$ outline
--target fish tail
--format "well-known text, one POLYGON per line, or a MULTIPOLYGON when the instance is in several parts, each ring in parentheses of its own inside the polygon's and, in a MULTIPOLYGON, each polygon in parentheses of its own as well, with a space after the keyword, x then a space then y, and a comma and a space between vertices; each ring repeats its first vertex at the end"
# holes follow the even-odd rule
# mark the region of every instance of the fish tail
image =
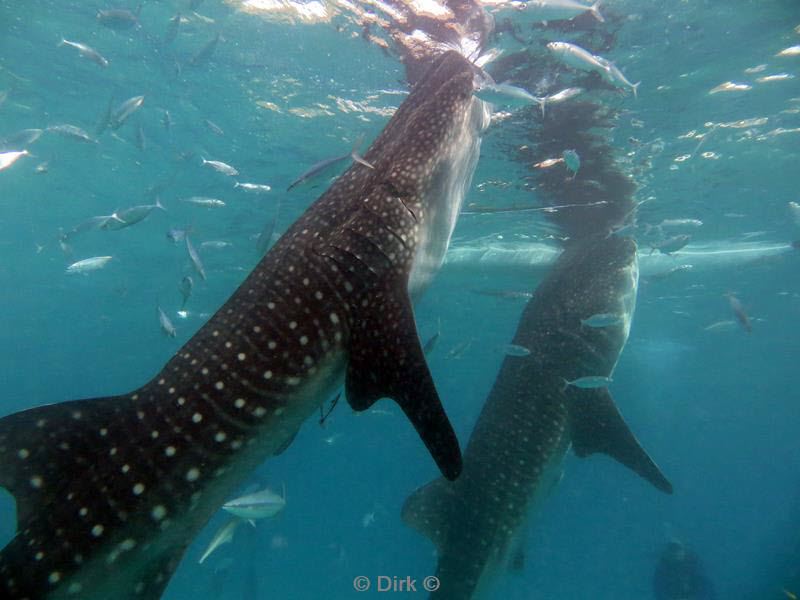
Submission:
MULTIPOLYGON (((98 558, 97 552, 117 552, 121 559, 115 564, 98 561, 102 566, 93 571, 93 587, 110 590, 119 574, 118 567, 134 551, 119 548, 120 539, 114 534, 132 530, 129 522, 137 521, 137 541, 144 545, 150 532, 158 531, 158 523, 150 517, 150 504, 167 513, 177 513, 178 502, 163 490, 158 491, 160 471, 164 463, 164 445, 155 443, 148 432, 154 430, 167 431, 159 403, 132 395, 93 398, 37 407, 0 418, 0 484, 14 496, 17 510, 16 535, 0 553, 0 570, 2 574, 3 598, 43 598, 51 594, 65 593, 68 586, 79 584, 88 587, 75 556, 83 555, 87 561, 98 558), (53 578, 52 572, 58 572, 60 581, 53 578), (129 468, 134 479, 124 474, 129 468), (140 514, 147 515, 138 523, 140 514)), ((141 572, 147 593, 142 598, 159 598, 188 544, 188 533, 180 536, 145 559, 141 572)))
POLYGON ((538 98, 537 96, 536 101, 540 106, 543 120, 545 117, 546 97, 538 98))
POLYGON ((63 37, 62 37, 60 42, 57 45, 57 47, 61 47, 67 45, 67 40, 63 37))
POLYGON ((597 0, 589 9, 594 17, 600 22, 605 22, 605 19, 599 11, 599 7, 603 0, 597 0))
POLYGON ((641 83, 641 81, 632 85, 632 87, 634 95, 635 98, 638 99, 638 88, 641 83))
POLYGON ((353 161, 363 165, 371 169, 374 169, 374 166, 362 158, 358 151, 359 148, 363 142, 364 136, 363 134, 358 137, 351 151, 350 155, 353 161))
POLYGON ((162 211, 167 212, 167 209, 162 205, 160 201, 160 197, 157 196, 156 199, 155 207, 162 210, 162 211))

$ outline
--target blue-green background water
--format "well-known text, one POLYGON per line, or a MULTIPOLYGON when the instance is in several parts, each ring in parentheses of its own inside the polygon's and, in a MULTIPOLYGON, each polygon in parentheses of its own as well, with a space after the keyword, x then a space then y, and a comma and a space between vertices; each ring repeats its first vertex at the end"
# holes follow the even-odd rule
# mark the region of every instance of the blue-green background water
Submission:
MULTIPOLYGON (((16 164, 0 173, 0 410, 4 414, 45 403, 123 392, 147 381, 226 299, 257 261, 256 238, 282 202, 275 233, 281 233, 325 188, 282 191, 308 164, 347 151, 360 133, 372 140, 404 97, 402 64, 357 36, 344 18, 312 25, 269 22, 213 0, 198 9, 213 23, 192 16, 170 48, 159 42, 168 21, 180 7, 174 2, 142 2, 141 28, 116 32, 97 24, 95 2, 0 1, 0 91, 9 91, 0 111, 0 138, 24 129, 71 123, 93 133, 108 104, 143 93, 146 103, 127 123, 92 146, 46 132, 16 164), (159 197, 168 210, 122 231, 93 231, 75 238, 70 259, 58 246, 59 231, 121 208, 154 201, 147 189, 165 183, 159 197), (195 243, 220 239, 233 245, 223 249, 199 247, 209 280, 197 282, 186 319, 178 319, 180 277, 193 273, 184 247, 167 241, 166 230, 190 225, 195 243), (200 165, 200 156, 232 163, 242 172, 238 180, 270 184, 270 194, 250 195, 233 189, 231 179, 200 165), (207 67, 175 70, 219 31, 224 36, 207 67), (115 256, 107 268, 82 276, 63 273, 69 262, 96 255, 115 256), (106 70, 58 44, 62 37, 94 46, 112 63, 106 70), (192 194, 222 198, 227 207, 207 210, 177 201, 192 194), (156 304, 173 316, 179 336, 171 340, 159 330, 156 304), (148 139, 143 151, 134 142, 138 124, 148 139), (165 108, 175 122, 168 132, 161 124, 165 108), (210 132, 204 118, 222 127, 224 137, 210 132)), ((499 580, 493 598, 650 598, 653 567, 664 540, 679 537, 700 554, 720 598, 781 598, 796 566, 800 509, 797 376, 800 258, 789 252, 767 261, 710 264, 659 282, 643 278, 630 339, 610 389, 632 429, 676 487, 673 497, 662 496, 606 457, 567 458, 564 478, 527 534, 525 571, 499 580), (752 335, 736 328, 714 334, 703 327, 732 317, 724 293, 735 291, 754 320, 752 335)), ((800 140, 800 57, 774 55, 800 43, 800 7, 796 1, 608 1, 608 10, 625 18, 612 55, 632 82, 642 80, 638 99, 610 93, 602 97, 619 111, 613 141, 621 170, 650 161, 637 175, 639 208, 639 224, 656 224, 666 218, 701 218, 690 246, 725 250, 745 241, 773 247, 800 238, 787 204, 800 199, 797 189, 800 140), (750 84, 750 90, 708 93, 726 81, 750 84), (706 132, 718 124, 695 156, 696 132, 706 132), (792 77, 760 83, 757 78, 778 74, 792 77)), ((201 566, 196 562, 224 517, 218 514, 193 544, 164 596, 170 598, 268 598, 352 598, 355 575, 423 578, 436 568, 432 545, 401 523, 398 512, 406 495, 438 474, 415 433, 394 405, 384 400, 361 416, 340 405, 322 428, 310 420, 288 452, 260 467, 252 481, 278 489, 286 483, 288 506, 277 519, 240 532, 201 566)), ((442 331, 429 362, 442 399, 463 445, 488 392, 525 302, 473 294, 474 289, 532 291, 547 270, 518 271, 445 267, 415 311, 422 339, 442 331), (448 357, 450 350, 472 339, 459 358, 448 357)), ((488 132, 467 204, 510 205, 536 201, 517 184, 524 169, 504 150, 516 133, 499 124, 488 132)), ((543 217, 520 213, 461 217, 453 246, 483 238, 498 242, 547 239, 543 217)), ((5 495, 0 528, 5 540, 14 534, 13 504, 5 495)), ((636 229, 646 256, 648 236, 636 229)))

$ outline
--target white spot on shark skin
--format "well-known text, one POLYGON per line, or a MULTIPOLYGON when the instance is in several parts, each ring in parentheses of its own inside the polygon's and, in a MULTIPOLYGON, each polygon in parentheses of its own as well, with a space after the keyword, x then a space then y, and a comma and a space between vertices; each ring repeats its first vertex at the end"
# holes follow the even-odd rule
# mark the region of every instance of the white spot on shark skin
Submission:
POLYGON ((175 455, 176 451, 175 447, 173 446, 167 446, 164 452, 166 456, 171 457, 175 455))
POLYGON ((30 478, 30 484, 33 488, 38 489, 42 488, 43 481, 41 476, 36 475, 30 478))
POLYGON ((69 586, 67 590, 68 594, 76 594, 80 593, 83 589, 83 587, 81 583, 77 582, 72 582, 69 586))
POLYGON ((30 454, 30 453, 27 449, 23 448, 18 451, 18 457, 23 460, 28 458, 30 454))
POLYGON ((145 486, 141 483, 137 483, 133 486, 132 490, 134 495, 140 495, 144 492, 145 486))
POLYGON ((103 533, 104 529, 103 525, 99 524, 95 524, 97 525, 94 525, 91 531, 92 536, 96 537, 100 537, 103 533))
POLYGON ((151 515, 154 520, 159 521, 165 517, 167 513, 166 508, 162 505, 157 505, 151 510, 151 515))
POLYGON ((133 538, 128 538, 122 542, 119 547, 121 551, 128 551, 132 549, 136 546, 136 542, 133 538))
POLYGON ((192 417, 192 421, 195 423, 199 423, 201 422, 203 418, 202 414, 195 412, 192 417))
POLYGON ((196 481, 199 478, 200 472, 196 467, 192 467, 187 471, 186 476, 186 480, 190 482, 196 481))
POLYGON ((49 583, 54 584, 60 581, 61 577, 61 573, 57 571, 56 571, 49 573, 48 579, 49 583))

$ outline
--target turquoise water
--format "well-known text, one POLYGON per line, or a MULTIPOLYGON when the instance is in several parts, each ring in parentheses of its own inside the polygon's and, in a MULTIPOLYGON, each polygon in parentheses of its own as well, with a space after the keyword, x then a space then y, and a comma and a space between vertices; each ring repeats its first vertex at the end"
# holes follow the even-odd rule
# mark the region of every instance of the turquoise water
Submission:
MULTIPOLYGON (((526 532, 527 559, 523 572, 500 578, 492 598, 650 598, 653 568, 665 540, 678 537, 699 554, 720 598, 782 598, 782 586, 797 593, 798 514, 796 366, 800 287, 797 256, 788 245, 800 235, 787 203, 800 201, 796 186, 800 127, 800 55, 775 56, 800 42, 800 10, 796 2, 640 2, 608 0, 608 25, 580 21, 588 30, 616 32, 606 52, 633 82, 642 81, 637 99, 608 89, 590 93, 591 101, 611 108, 610 152, 619 171, 634 178, 642 272, 635 323, 610 389, 632 429, 675 486, 674 496, 662 496, 604 456, 566 459, 564 478, 526 532), (702 226, 668 230, 693 236, 683 255, 650 257, 648 244, 660 238, 646 226, 677 218, 701 219, 702 226), (710 324, 733 319, 726 293, 735 292, 754 322, 750 335, 736 326, 707 331, 710 324), (698 260, 693 269, 659 280, 649 277, 664 268, 698 260), (727 81, 749 89, 710 92, 727 81)), ((120 393, 147 381, 228 297, 258 260, 257 238, 276 216, 275 233, 282 233, 325 188, 284 189, 309 164, 348 151, 360 134, 371 142, 405 96, 404 68, 397 58, 364 40, 345 11, 328 23, 276 22, 209 0, 198 8, 204 19, 173 2, 142 2, 138 28, 116 31, 97 23, 93 2, 0 1, 0 91, 8 94, 0 109, 0 136, 67 123, 83 128, 100 143, 84 143, 48 131, 26 148, 31 152, 0 173, 0 299, 0 349, 4 414, 47 403, 120 393), (94 216, 155 201, 156 194, 167 209, 121 231, 90 231, 71 237, 65 253, 59 237, 94 216), (95 134, 106 107, 143 94, 145 103, 118 130, 95 134), (269 184, 273 191, 256 196, 233 188, 231 179, 201 164, 200 156, 236 165, 239 181, 269 184), (170 228, 188 228, 209 274, 206 282, 195 276, 183 244, 172 244, 165 235, 170 228), (114 256, 105 268, 83 275, 65 275, 66 265, 91 256, 114 256), (104 69, 58 42, 63 38, 92 46, 111 63, 104 69), (207 65, 194 67, 186 63, 220 31, 223 36, 207 65), (177 284, 188 274, 197 282, 183 319, 177 284), (172 45, 162 43, 167 23, 179 9, 186 19, 172 45), (178 331, 174 340, 160 330, 155 306, 169 313, 178 331), (227 206, 207 209, 179 201, 190 196, 214 196, 227 206), (207 118, 225 132, 217 136, 204 122, 207 118), (145 133, 144 150, 135 141, 138 127, 145 133), (212 241, 229 242, 223 249, 200 244, 212 241), (164 128, 164 110, 174 123, 164 128)), ((217 514, 189 549, 164 598, 351 598, 356 575, 424 578, 436 569, 432 545, 400 522, 399 508, 408 494, 438 472, 400 410, 386 399, 357 417, 343 402, 321 427, 312 420, 304 426, 290 450, 256 470, 252 483, 287 489, 287 506, 277 519, 239 530, 234 541, 198 566, 197 562, 225 516, 217 514)), ((415 310, 421 339, 442 332, 428 360, 440 394, 463 446, 494 379, 525 301, 474 294, 473 290, 532 291, 548 270, 544 264, 512 267, 501 259, 447 264, 415 310), (471 342, 457 358, 450 351, 471 342)), ((467 206, 537 205, 535 171, 520 146, 537 142, 538 106, 498 119, 486 135, 467 206)), ((556 245, 547 212, 462 215, 454 235, 453 253, 472 244, 525 250, 532 241, 556 245)), ((579 36, 540 26, 523 30, 531 64, 545 63, 544 41, 579 36)), ((5 495, 0 531, 6 540, 13 535, 12 500, 5 495)), ((493 42, 510 53, 523 49, 502 36, 493 42)), ((533 88, 538 78, 524 80, 520 69, 515 84, 533 88)))

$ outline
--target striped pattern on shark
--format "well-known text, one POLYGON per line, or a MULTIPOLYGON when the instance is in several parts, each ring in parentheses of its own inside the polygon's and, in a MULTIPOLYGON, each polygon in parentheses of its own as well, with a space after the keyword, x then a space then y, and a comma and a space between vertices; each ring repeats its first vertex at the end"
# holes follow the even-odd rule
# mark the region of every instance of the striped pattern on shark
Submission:
POLYGON ((82 600, 159 598, 192 538, 261 461, 284 450, 308 416, 344 381, 348 400, 355 410, 364 410, 381 397, 393 398, 409 418, 446 478, 455 478, 462 468, 459 445, 438 398, 417 334, 410 304, 440 267, 479 155, 480 135, 490 119, 487 106, 473 97, 472 66, 453 51, 437 57, 364 156, 375 169, 355 163, 295 222, 213 317, 188 341, 153 379, 134 391, 119 396, 72 401, 32 409, 0 419, 0 482, 17 501, 17 533, 0 554, 0 596, 9 600, 78 598, 82 600))
POLYGON ((570 447, 581 457, 598 452, 606 453, 667 494, 673 488, 639 444, 616 409, 607 388, 581 389, 563 383, 589 374, 610 376, 628 337, 635 304, 638 281, 636 245, 632 239, 613 237, 574 242, 564 251, 523 312, 512 343, 532 350, 528 355, 506 357, 465 449, 463 474, 453 483, 440 478, 415 491, 402 507, 403 520, 433 541, 438 551, 437 575, 441 586, 432 596, 440 600, 469 600, 483 596, 496 574, 518 562, 523 527, 560 478, 562 461, 570 447), (617 322, 602 328, 586 326, 581 321, 592 314, 611 313, 623 316, 617 322))

